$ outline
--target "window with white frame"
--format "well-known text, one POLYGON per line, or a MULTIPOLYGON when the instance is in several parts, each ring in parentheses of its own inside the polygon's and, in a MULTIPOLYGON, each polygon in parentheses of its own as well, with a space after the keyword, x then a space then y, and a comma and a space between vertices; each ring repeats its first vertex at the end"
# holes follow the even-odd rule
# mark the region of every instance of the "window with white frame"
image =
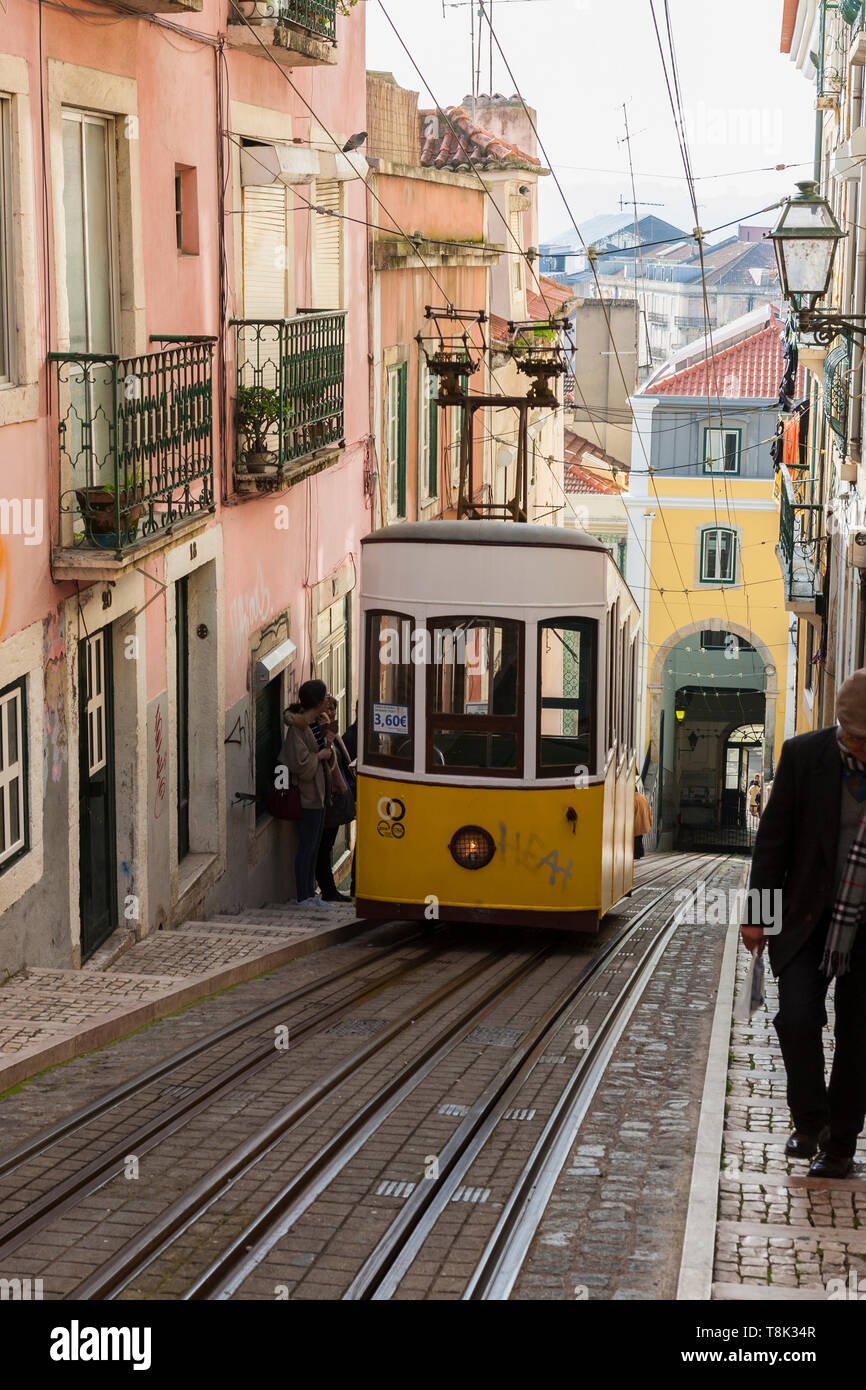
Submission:
POLYGON ((407 364, 403 362, 387 370, 385 438, 387 461, 387 502, 389 519, 394 520, 406 517, 407 498, 406 477, 406 400, 407 364))
POLYGON ((12 383, 15 379, 14 349, 15 341, 15 327, 13 305, 12 237, 13 227, 11 185, 11 99, 0 92, 0 386, 12 383))
POLYGON ((701 583, 733 584, 736 579, 737 545, 737 533, 731 529, 714 527, 705 529, 701 532, 700 547, 700 579, 701 583))
POLYGON ((509 229, 510 233, 508 248, 512 273, 512 287, 515 292, 519 292, 523 290, 522 227, 522 214, 518 211, 512 211, 509 216, 509 229))
POLYGON ((0 691, 0 873, 28 849, 26 740, 26 682, 23 678, 0 691))
POLYGON ((739 428, 707 428, 703 430, 704 448, 703 462, 705 473, 740 474, 741 431, 739 428))

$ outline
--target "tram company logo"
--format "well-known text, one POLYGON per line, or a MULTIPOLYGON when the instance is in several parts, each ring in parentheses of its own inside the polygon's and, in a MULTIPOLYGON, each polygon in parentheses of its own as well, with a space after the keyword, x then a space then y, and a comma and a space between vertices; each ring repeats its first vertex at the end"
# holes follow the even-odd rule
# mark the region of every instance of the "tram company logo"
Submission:
POLYGON ((151 1366, 151 1327, 81 1326, 78 1320, 72 1320, 68 1327, 58 1326, 51 1330, 50 1358, 55 1361, 131 1362, 135 1371, 148 1370, 151 1366))
POLYGON ((378 834, 384 838, 402 839, 405 833, 405 827, 403 823, 406 813, 405 803, 396 798, 381 798, 378 803, 377 812, 379 819, 377 827, 378 834))

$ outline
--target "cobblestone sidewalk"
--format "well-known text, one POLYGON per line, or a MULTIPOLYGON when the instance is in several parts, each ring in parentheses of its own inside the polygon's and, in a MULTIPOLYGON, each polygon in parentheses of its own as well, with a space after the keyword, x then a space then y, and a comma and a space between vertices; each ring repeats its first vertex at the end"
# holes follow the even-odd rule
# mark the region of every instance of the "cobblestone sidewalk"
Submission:
MULTIPOLYGON (((866 1147, 861 1137, 854 1176, 842 1182, 808 1178, 808 1162, 786 1159, 783 1148, 791 1128, 785 1096, 785 1075, 772 1021, 777 1005, 777 988, 768 971, 766 1004, 747 1024, 733 1023, 730 1036, 726 1113, 721 1164, 713 1291, 713 1299, 737 1300, 846 1298, 866 1295, 866 1147)), ((831 985, 825 1045, 829 1074, 833 1044, 833 1014, 831 985)), ((741 945, 737 961, 737 994, 745 981, 748 958, 741 945)))
POLYGON ((336 904, 330 909, 304 908, 292 903, 247 910, 241 915, 219 914, 207 922, 189 921, 176 930, 157 932, 117 954, 117 947, 101 948, 81 970, 30 968, 0 988, 0 1094, 38 1072, 114 1040, 200 998, 248 980, 351 935, 357 920, 353 905, 336 904))

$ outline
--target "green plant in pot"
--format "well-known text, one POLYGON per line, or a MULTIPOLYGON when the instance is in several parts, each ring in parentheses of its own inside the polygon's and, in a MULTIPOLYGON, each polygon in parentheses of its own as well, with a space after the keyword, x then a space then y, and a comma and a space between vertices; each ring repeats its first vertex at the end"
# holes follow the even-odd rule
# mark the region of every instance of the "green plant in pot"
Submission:
POLYGON ((116 487, 114 483, 99 484, 76 489, 76 497, 88 540, 102 548, 114 548, 134 541, 138 533, 138 523, 145 513, 143 481, 140 474, 136 472, 119 491, 119 512, 120 532, 117 531, 116 487))
POLYGON ((276 389, 259 386, 239 386, 236 399, 236 422, 238 433, 244 436, 246 447, 241 454, 241 462, 245 469, 252 473, 262 473, 275 462, 274 452, 269 446, 269 435, 280 420, 282 405, 280 394, 276 389))

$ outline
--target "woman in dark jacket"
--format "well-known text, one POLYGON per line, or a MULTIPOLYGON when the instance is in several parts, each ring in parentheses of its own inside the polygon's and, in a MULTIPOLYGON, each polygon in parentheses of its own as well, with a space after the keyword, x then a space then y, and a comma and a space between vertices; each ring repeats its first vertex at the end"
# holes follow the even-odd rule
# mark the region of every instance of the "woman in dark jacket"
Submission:
MULTIPOLYGON (((350 897, 339 892, 334 879, 332 859, 334 846, 342 823, 338 822, 332 824, 325 824, 320 838, 315 870, 316 878, 323 901, 350 902, 350 897)), ((354 788, 354 777, 350 765, 351 759, 342 739, 333 733, 332 727, 337 716, 337 703, 333 695, 327 695, 319 724, 312 729, 317 739, 327 733, 333 737, 333 745, 340 773, 347 788, 354 788)), ((329 820, 328 807, 326 803, 325 822, 329 820)))
POLYGON ((325 740, 321 747, 311 727, 323 712, 327 690, 322 680, 310 680, 300 686, 297 703, 290 706, 285 716, 287 730, 280 754, 279 765, 287 767, 292 778, 300 789, 302 816, 297 825, 298 841, 295 862, 295 878, 298 903, 317 906, 314 872, 324 820, 327 789, 327 768, 337 766, 331 740, 325 740))

